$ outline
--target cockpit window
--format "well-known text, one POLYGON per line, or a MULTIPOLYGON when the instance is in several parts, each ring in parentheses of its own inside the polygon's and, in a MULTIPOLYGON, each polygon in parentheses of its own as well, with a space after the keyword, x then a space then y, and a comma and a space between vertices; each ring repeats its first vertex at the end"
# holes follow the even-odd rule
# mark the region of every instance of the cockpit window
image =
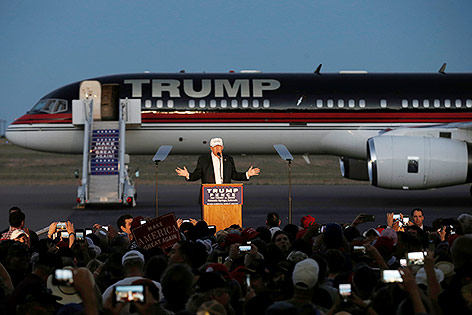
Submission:
POLYGON ((68 107, 68 104, 66 100, 58 99, 42 99, 30 110, 30 112, 43 113, 58 113, 67 111, 68 107))

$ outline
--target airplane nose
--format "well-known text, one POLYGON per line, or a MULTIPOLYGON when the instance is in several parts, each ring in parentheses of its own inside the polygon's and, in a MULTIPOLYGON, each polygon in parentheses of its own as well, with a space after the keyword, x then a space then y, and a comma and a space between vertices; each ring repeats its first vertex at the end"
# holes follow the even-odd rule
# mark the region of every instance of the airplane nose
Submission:
POLYGON ((16 145, 24 147, 26 146, 26 137, 25 132, 23 132, 19 130, 13 125, 9 125, 5 133, 5 136, 8 141, 16 145))

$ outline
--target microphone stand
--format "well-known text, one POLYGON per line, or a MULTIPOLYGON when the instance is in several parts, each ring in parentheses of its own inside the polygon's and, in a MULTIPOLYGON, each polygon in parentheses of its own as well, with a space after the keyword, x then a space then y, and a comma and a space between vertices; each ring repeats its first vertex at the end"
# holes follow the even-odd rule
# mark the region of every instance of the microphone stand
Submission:
POLYGON ((217 152, 217 156, 219 157, 220 167, 220 176, 222 184, 224 182, 223 179, 224 178, 223 173, 223 163, 222 156, 220 152, 217 152))

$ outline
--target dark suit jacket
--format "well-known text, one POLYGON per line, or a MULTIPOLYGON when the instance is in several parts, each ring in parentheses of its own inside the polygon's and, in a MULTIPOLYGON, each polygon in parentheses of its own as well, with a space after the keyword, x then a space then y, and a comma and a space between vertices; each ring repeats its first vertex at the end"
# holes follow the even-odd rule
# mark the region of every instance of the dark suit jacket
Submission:
MULTIPOLYGON (((197 165, 193 173, 189 173, 189 181, 195 181, 201 179, 202 184, 213 184, 217 181, 215 181, 213 165, 211 156, 211 152, 210 154, 200 156, 198 160, 197 165)), ((223 154, 223 183, 231 183, 231 180, 243 181, 247 181, 246 173, 237 171, 232 157, 228 155, 223 154)))

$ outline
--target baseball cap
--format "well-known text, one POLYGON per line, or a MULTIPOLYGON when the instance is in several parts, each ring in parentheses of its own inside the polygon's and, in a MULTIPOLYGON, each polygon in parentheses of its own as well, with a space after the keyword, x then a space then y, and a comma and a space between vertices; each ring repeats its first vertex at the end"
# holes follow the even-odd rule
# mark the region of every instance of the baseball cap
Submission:
POLYGON ((213 147, 219 145, 223 146, 223 142, 222 138, 212 138, 210 141, 210 147, 213 147))
POLYGON ((122 258, 122 264, 124 265, 126 261, 139 259, 140 260, 144 263, 145 261, 143 254, 136 250, 131 250, 124 254, 122 258))
POLYGON ((316 284, 318 280, 319 265, 314 259, 308 258, 296 263, 292 276, 293 283, 296 288, 305 289, 312 289, 316 284))

